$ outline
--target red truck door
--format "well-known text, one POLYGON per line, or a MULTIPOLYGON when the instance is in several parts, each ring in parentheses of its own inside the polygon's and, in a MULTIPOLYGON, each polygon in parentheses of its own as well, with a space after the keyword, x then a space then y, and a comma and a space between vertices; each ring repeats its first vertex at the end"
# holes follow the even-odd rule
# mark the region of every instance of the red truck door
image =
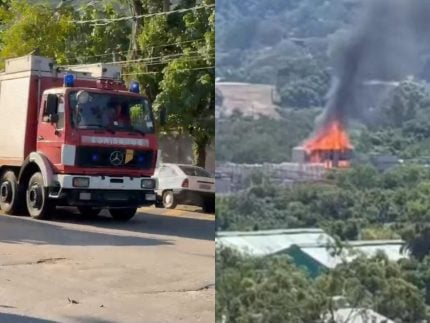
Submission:
POLYGON ((44 95, 42 99, 41 110, 39 116, 39 124, 37 134, 37 151, 42 153, 55 165, 61 165, 61 149, 64 142, 65 116, 65 102, 63 94, 50 94, 48 95, 44 95))

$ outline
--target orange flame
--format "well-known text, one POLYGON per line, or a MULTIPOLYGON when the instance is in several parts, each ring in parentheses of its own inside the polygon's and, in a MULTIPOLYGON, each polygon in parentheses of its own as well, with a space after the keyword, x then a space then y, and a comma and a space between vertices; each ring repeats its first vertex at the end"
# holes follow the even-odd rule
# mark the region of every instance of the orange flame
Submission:
MULTIPOLYGON (((344 153, 354 149, 350 142, 347 134, 342 124, 337 121, 333 121, 326 126, 320 129, 315 136, 304 143, 304 148, 308 151, 311 162, 319 163, 324 162, 328 168, 333 167, 333 160, 323 156, 328 153, 344 153)), ((350 162, 343 160, 339 160, 337 167, 348 167, 350 162)))

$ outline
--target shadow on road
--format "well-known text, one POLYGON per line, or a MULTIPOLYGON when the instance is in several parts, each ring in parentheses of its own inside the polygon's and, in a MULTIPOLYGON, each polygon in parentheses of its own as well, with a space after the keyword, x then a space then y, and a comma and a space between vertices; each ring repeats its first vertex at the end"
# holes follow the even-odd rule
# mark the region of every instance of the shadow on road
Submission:
POLYGON ((56 214, 53 220, 59 222, 86 224, 102 228, 122 230, 133 232, 165 235, 204 240, 215 240, 215 226, 214 221, 203 219, 168 216, 162 216, 155 214, 141 212, 127 222, 120 222, 113 220, 104 210, 101 216, 94 218, 89 218, 81 215, 72 208, 62 208, 57 210, 56 214))
POLYGON ((132 225, 132 223, 124 224, 124 225, 128 226, 127 230, 156 234, 169 235, 204 240, 215 240, 215 223, 213 220, 190 218, 163 216, 145 213, 141 213, 135 220, 137 225, 132 225))
POLYGON ((75 322, 84 323, 115 323, 115 321, 107 320, 100 319, 92 317, 86 317, 80 318, 72 317, 72 318, 75 322))
POLYGON ((4 216, 0 215, 0 243, 24 243, 81 246, 143 246, 164 245, 174 243, 166 239, 151 238, 141 236, 142 233, 181 237, 204 240, 214 240, 214 221, 202 219, 163 216, 146 213, 140 213, 128 222, 117 222, 105 213, 98 217, 92 218, 81 215, 73 208, 58 208, 51 221, 34 220, 27 217, 4 216), (66 226, 61 223, 72 224, 78 224, 79 226, 66 226))
POLYGON ((31 317, 14 314, 4 313, 0 313, 0 322, 17 323, 55 323, 55 321, 53 321, 42 319, 31 317))
MULTIPOLYGON (((124 234, 119 232, 94 232, 85 230, 85 226, 70 228, 65 227, 60 224, 53 221, 39 221, 33 220, 27 217, 0 216, 0 243, 17 243, 48 244, 59 245, 82 246, 150 246, 172 244, 167 240, 150 238, 124 234)), ((112 227, 116 226, 112 222, 112 227)))

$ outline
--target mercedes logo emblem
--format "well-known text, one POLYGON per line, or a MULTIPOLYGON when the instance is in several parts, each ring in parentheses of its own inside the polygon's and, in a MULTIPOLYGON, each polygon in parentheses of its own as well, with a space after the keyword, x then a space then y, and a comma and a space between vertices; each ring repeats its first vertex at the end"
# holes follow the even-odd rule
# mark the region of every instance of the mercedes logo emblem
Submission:
POLYGON ((111 153, 110 157, 110 161, 112 165, 117 166, 118 166, 122 164, 124 159, 124 154, 120 151, 115 151, 111 153))

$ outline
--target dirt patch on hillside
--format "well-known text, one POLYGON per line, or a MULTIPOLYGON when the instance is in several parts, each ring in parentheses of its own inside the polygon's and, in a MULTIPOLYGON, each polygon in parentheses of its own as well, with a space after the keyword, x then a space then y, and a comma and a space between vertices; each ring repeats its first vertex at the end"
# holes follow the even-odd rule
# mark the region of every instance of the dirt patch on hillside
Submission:
POLYGON ((274 118, 279 118, 278 107, 273 101, 276 101, 276 91, 274 85, 226 82, 216 82, 216 88, 222 96, 222 105, 219 106, 217 111, 218 117, 229 117, 235 110, 246 116, 252 116, 256 117, 261 116, 266 116, 274 118))

